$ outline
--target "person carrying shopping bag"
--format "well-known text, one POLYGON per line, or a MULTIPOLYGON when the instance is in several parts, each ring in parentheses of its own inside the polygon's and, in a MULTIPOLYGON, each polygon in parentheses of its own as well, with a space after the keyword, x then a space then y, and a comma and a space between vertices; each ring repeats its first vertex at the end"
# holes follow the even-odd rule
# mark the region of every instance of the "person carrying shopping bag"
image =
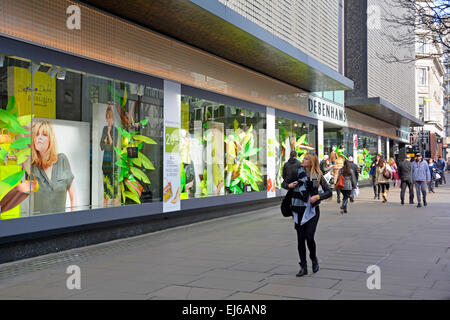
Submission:
POLYGON ((319 266, 316 251, 316 245, 314 237, 320 214, 319 205, 320 201, 332 197, 332 192, 323 176, 319 166, 319 162, 316 154, 310 151, 304 158, 302 164, 298 170, 297 175, 297 181, 289 184, 288 188, 295 188, 292 197, 292 210, 294 217, 294 223, 297 234, 298 248, 298 252, 300 259, 300 271, 296 274, 297 278, 308 274, 307 268, 306 251, 305 241, 308 247, 312 264, 312 269, 315 274, 319 270, 319 266), (319 186, 322 187, 323 192, 319 193, 319 186))
POLYGON ((340 177, 343 176, 345 181, 344 186, 340 189, 343 195, 343 202, 341 208, 340 206, 340 211, 341 215, 342 215, 347 212, 347 208, 348 202, 351 196, 353 191, 356 187, 357 182, 354 171, 351 168, 349 159, 344 161, 344 167, 339 170, 337 182, 338 181, 342 178, 340 177))
POLYGON ((433 160, 433 159, 430 158, 428 162, 428 164, 430 172, 430 176, 431 178, 429 183, 428 184, 428 192, 433 193, 435 193, 434 188, 435 183, 436 179, 436 172, 437 168, 433 160))
POLYGON ((390 165, 385 161, 383 157, 381 157, 376 168, 376 180, 377 184, 381 186, 382 200, 383 203, 387 202, 387 195, 389 191, 390 183, 389 185, 391 178, 392 180, 392 173, 390 165))
POLYGON ((372 182, 374 193, 374 200, 378 198, 379 201, 380 197, 380 185, 377 184, 376 179, 376 168, 381 157, 381 155, 379 154, 377 154, 375 160, 372 162, 370 172, 369 174, 372 178, 372 182))

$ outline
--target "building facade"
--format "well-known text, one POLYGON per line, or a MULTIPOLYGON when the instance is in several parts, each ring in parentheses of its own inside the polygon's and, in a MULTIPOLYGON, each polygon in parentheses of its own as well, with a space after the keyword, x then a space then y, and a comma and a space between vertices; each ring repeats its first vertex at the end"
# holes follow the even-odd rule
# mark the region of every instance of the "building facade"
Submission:
POLYGON ((450 152, 450 147, 449 149, 450 143, 450 50, 446 49, 444 52, 444 56, 443 60, 445 73, 443 78, 444 102, 444 136, 445 134, 443 150, 444 154, 444 158, 449 160, 450 152))
MULTIPOLYGON (((121 225, 152 216, 161 217, 203 209, 217 210, 227 206, 273 199, 285 194, 281 188, 283 164, 295 149, 301 158, 309 151, 316 151, 320 158, 340 147, 345 156, 354 155, 362 169, 362 180, 368 180, 368 159, 377 153, 396 154, 395 144, 405 140, 403 133, 415 119, 407 110, 408 104, 388 108, 394 116, 394 120, 384 118, 375 112, 347 103, 344 93, 355 89, 363 93, 359 73, 354 87, 351 57, 344 51, 353 49, 351 28, 344 27, 352 18, 351 1, 287 1, 273 6, 267 1, 217 1, 183 0, 132 2, 91 0, 74 3, 68 0, 0 0, 2 18, 0 25, 0 96, 3 110, 0 114, 1 143, 0 188, 1 203, 0 240, 2 244, 96 229, 102 226, 121 225)), ((368 68, 369 50, 365 46, 363 70, 368 68)), ((365 98, 372 99, 375 91, 369 85, 365 98)), ((357 15, 360 23, 368 17, 357 15)))
POLYGON ((445 108, 444 91, 444 81, 445 69, 442 45, 436 42, 428 33, 421 30, 416 30, 416 112, 416 116, 424 121, 424 126, 420 128, 415 128, 412 135, 412 143, 423 153, 426 158, 436 158, 443 155, 443 147, 446 135, 445 122, 446 113, 445 108))

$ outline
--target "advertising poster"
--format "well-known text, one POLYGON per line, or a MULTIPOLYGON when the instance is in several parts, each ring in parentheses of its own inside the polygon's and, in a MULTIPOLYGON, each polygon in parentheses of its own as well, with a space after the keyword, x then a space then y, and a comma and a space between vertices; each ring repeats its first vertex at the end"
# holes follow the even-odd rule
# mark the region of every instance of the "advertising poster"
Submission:
POLYGON ((206 153, 207 157, 207 177, 212 177, 207 179, 207 189, 208 195, 224 195, 224 124, 217 122, 211 121, 207 123, 207 130, 206 134, 207 138, 207 149, 206 153))
POLYGON ((275 109, 267 106, 267 133, 266 137, 267 141, 267 196, 268 198, 276 196, 275 181, 275 138, 276 140, 275 133, 275 109))
POLYGON ((32 215, 89 209, 90 203, 90 124, 85 122, 72 121, 38 118, 34 118, 32 133, 32 153, 34 162, 31 168, 32 180, 36 179, 39 184, 38 192, 32 192, 32 215), (48 158, 57 160, 49 169, 45 167, 52 162, 48 158))
POLYGON ((118 167, 112 164, 118 160, 113 149, 115 146, 120 148, 120 135, 117 129, 111 129, 118 123, 113 119, 120 119, 120 115, 118 114, 116 109, 107 104, 99 103, 93 103, 92 140, 92 208, 100 208, 112 206, 117 206, 120 202, 120 197, 118 185, 118 167), (111 121, 110 135, 113 141, 111 146, 105 143, 109 125, 107 121, 111 121))
MULTIPOLYGON (((33 84, 36 89, 33 94, 33 115, 37 117, 53 119, 56 117, 56 79, 43 72, 36 72, 33 77, 33 84)), ((12 81, 12 85, 7 85, 10 89, 9 96, 15 96, 16 101, 16 105, 19 115, 27 115, 31 113, 31 91, 27 90, 26 88, 31 86, 31 74, 26 68, 12 66, 8 68, 8 80, 12 81)))
POLYGON ((180 183, 180 167, 181 163, 180 152, 180 130, 181 88, 180 84, 165 80, 164 83, 164 160, 163 191, 163 212, 167 212, 180 210, 180 192, 181 188, 180 183))

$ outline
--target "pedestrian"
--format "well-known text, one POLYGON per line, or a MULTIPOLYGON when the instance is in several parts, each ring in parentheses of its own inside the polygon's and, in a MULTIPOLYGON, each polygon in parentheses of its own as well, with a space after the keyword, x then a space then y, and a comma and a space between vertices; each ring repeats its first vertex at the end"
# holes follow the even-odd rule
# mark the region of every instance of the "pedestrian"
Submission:
POLYGON ((332 168, 329 160, 329 156, 328 155, 324 155, 324 157, 322 161, 320 163, 320 168, 322 172, 323 175, 326 175, 329 171, 330 173, 331 168, 332 168))
POLYGON ((398 174, 401 181, 401 186, 400 184, 401 191, 400 193, 401 205, 404 205, 404 200, 406 188, 407 186, 409 190, 409 204, 414 204, 414 185, 412 184, 411 173, 411 166, 412 168, 411 158, 408 154, 399 165, 398 168, 398 174))
POLYGON ((427 164, 423 159, 421 154, 419 152, 416 156, 416 161, 412 165, 412 172, 411 170, 412 181, 415 185, 417 200, 417 208, 422 207, 421 200, 423 196, 423 200, 424 206, 427 206, 426 195, 426 186, 431 180, 431 176, 429 168, 427 164), (422 192, 422 197, 420 196, 422 192))
POLYGON ((398 167, 394 159, 394 158, 391 157, 389 160, 389 164, 391 167, 391 169, 393 177, 394 187, 399 187, 400 185, 400 181, 398 173, 398 167))
POLYGON ((297 183, 290 183, 288 187, 294 189, 292 200, 292 209, 294 217, 295 228, 297 233, 298 250, 300 261, 300 271, 295 275, 298 277, 308 274, 307 268, 306 251, 305 241, 308 247, 312 264, 312 269, 315 274, 319 270, 319 266, 316 251, 316 245, 314 237, 320 214, 319 205, 320 201, 332 197, 332 192, 322 174, 319 167, 319 162, 316 154, 310 151, 304 158, 302 164, 298 170, 297 175, 297 183), (319 194, 319 186, 321 186, 323 192, 319 194))
POLYGON ((375 159, 372 163, 370 172, 369 173, 370 176, 372 176, 372 182, 374 193, 374 199, 376 199, 380 200, 380 194, 381 186, 376 183, 376 167, 381 157, 381 155, 379 154, 377 154, 375 159))
POLYGON ((376 181, 378 185, 380 185, 382 197, 382 201, 383 203, 387 202, 387 195, 389 191, 390 184, 389 184, 392 177, 392 173, 391 168, 388 163, 386 163, 385 159, 381 157, 376 167, 376 181))
POLYGON ((297 172, 301 165, 300 161, 297 159, 297 155, 296 151, 291 151, 289 160, 284 164, 282 172, 282 179, 283 177, 282 188, 283 188, 288 190, 282 203, 281 208, 284 216, 292 216, 292 212, 291 208, 293 189, 289 187, 289 184, 297 180, 297 172))
MULTIPOLYGON (((348 160, 350 163, 350 167, 353 171, 356 179, 356 187, 354 188, 355 190, 358 186, 360 169, 358 165, 354 163, 353 157, 349 155, 348 160)), ((350 196, 350 202, 354 202, 354 198, 353 191, 350 196)))
POLYGON ((340 211, 341 215, 348 212, 347 211, 347 207, 348 201, 351 195, 353 190, 356 189, 356 180, 357 182, 355 175, 354 170, 351 169, 350 161, 345 159, 343 169, 342 167, 339 171, 337 182, 341 178, 339 177, 344 176, 345 181, 344 186, 341 190, 341 191, 343 195, 343 202, 341 208, 340 206, 340 211))
POLYGON ((435 193, 434 191, 434 187, 436 178, 436 166, 432 158, 431 157, 428 161, 428 165, 429 167, 431 180, 430 181, 428 184, 428 192, 435 193))
POLYGON ((443 183, 446 184, 446 176, 445 178, 446 165, 445 161, 442 158, 442 156, 439 156, 438 159, 437 164, 437 168, 439 169, 441 177, 441 185, 443 181, 443 183))

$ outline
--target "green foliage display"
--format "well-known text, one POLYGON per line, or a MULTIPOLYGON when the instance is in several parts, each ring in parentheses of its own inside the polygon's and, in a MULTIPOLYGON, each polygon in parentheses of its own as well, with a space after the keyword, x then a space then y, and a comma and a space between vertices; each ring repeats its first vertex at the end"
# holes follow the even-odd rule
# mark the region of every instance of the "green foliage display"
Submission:
MULTIPOLYGON (((123 202, 128 198, 140 204, 139 193, 130 185, 132 185, 138 188, 138 184, 137 179, 146 184, 150 184, 151 183, 148 177, 141 169, 144 168, 148 170, 155 170, 154 166, 148 157, 147 157, 141 152, 144 143, 147 144, 158 144, 152 139, 142 135, 137 131, 133 132, 128 131, 118 126, 116 126, 122 137, 122 148, 115 147, 114 149, 119 159, 115 163, 120 169, 119 178, 118 178, 120 190, 121 188, 123 202), (137 158, 129 158, 127 150, 128 147, 135 147, 138 149, 137 158)), ((139 122, 143 128, 147 125, 148 120, 143 120, 139 122)))
MULTIPOLYGON (((25 127, 31 123, 32 115, 19 116, 15 108, 15 97, 10 95, 6 108, 0 108, 0 131, 6 129, 11 133, 18 135, 19 134, 29 135, 30 133, 25 127)), ((19 165, 25 162, 31 155, 31 137, 23 137, 14 139, 8 149, 4 147, 0 146, 0 160, 2 163, 7 155, 15 155, 17 158, 17 164, 19 165)), ((5 194, 15 186, 22 179, 25 174, 26 170, 21 170, 21 171, 13 174, 0 181, 0 193, 5 194)))
MULTIPOLYGON (((239 169, 238 167, 239 175, 235 179, 231 181, 230 190, 234 193, 243 193, 245 185, 250 185, 253 191, 260 191, 258 184, 259 182, 263 182, 261 172, 257 165, 250 160, 250 157, 255 155, 259 152, 259 148, 255 147, 253 132, 253 126, 250 126, 249 130, 245 131, 240 129, 236 120, 234 125, 235 129, 233 133, 234 139, 240 149, 237 154, 239 169)), ((226 136, 225 139, 227 141, 226 136)))

